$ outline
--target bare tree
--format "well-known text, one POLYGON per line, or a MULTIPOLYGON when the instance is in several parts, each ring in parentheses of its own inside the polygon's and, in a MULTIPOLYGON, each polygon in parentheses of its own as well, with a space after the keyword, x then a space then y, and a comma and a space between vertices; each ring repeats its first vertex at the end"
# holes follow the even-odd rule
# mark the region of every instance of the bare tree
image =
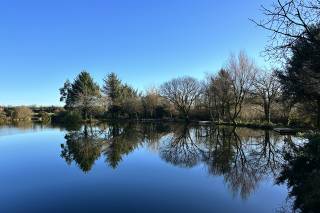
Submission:
POLYGON ((231 106, 229 111, 229 115, 233 123, 236 123, 236 120, 241 112, 245 97, 248 94, 252 87, 256 72, 256 66, 254 62, 247 55, 244 51, 240 51, 238 56, 232 55, 230 57, 226 69, 231 77, 232 91, 233 98, 231 106))
POLYGON ((199 82, 195 79, 191 77, 182 77, 180 78, 176 78, 163 84, 160 89, 161 93, 162 96, 174 104, 177 109, 185 118, 187 121, 189 118, 189 114, 191 107, 194 103, 196 99, 200 94, 201 87, 200 86, 199 82))
POLYGON ((266 47, 265 51, 266 55, 273 59, 280 60, 285 60, 291 56, 291 51, 297 41, 302 39, 311 40, 315 39, 316 35, 314 35, 310 29, 311 26, 315 25, 320 23, 320 0, 276 0, 270 8, 261 5, 262 11, 265 18, 258 21, 252 20, 256 25, 271 32, 269 43, 266 47))
POLYGON ((278 80, 274 71, 270 73, 270 72, 263 71, 261 70, 258 75, 257 74, 254 83, 254 91, 253 93, 258 96, 261 100, 261 103, 263 107, 265 116, 265 119, 269 124, 271 120, 271 114, 270 112, 271 106, 279 96, 281 92, 281 86, 279 81, 278 80))

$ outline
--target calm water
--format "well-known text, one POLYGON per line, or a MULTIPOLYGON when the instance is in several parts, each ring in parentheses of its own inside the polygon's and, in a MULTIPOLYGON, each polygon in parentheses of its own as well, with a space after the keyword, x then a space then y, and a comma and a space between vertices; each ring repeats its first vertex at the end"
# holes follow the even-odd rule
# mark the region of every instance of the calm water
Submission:
POLYGON ((286 186, 275 185, 274 179, 278 174, 283 160, 282 151, 286 146, 287 141, 293 138, 278 135, 272 132, 242 128, 220 128, 205 126, 190 126, 162 124, 105 124, 92 127, 88 126, 75 130, 68 130, 61 128, 32 125, 13 127, 0 127, 0 212, 192 212, 276 212, 285 205, 288 194, 286 186))

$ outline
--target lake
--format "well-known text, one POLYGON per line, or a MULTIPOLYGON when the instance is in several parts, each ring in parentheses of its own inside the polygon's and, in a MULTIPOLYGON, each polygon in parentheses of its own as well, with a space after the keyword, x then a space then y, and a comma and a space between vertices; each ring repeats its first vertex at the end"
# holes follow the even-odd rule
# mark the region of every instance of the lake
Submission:
POLYGON ((288 191, 286 185, 275 185, 275 179, 279 174, 283 160, 283 151, 289 143, 299 142, 298 138, 283 136, 271 131, 242 128, 156 123, 114 123, 68 128, 32 124, 17 126, 0 126, 0 212, 164 212, 278 212, 287 205, 288 191))

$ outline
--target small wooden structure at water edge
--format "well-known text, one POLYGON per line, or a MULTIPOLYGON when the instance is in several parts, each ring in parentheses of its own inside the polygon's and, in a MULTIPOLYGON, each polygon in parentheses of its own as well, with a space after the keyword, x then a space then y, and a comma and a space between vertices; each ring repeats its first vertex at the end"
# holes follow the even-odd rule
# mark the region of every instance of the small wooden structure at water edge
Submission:
POLYGON ((287 134, 285 135, 291 134, 289 135, 296 134, 297 132, 297 130, 290 128, 276 128, 272 129, 276 132, 277 132, 281 134, 287 134))

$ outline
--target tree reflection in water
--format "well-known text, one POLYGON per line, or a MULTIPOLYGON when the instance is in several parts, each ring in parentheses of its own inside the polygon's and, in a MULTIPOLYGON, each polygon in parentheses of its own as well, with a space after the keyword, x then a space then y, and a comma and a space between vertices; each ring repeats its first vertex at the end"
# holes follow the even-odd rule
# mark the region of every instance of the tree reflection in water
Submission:
POLYGON ((106 164, 115 169, 122 160, 123 156, 128 154, 134 150, 145 141, 150 142, 159 141, 161 132, 164 131, 160 124, 144 125, 137 125, 133 123, 120 124, 118 123, 113 123, 109 124, 102 124, 99 126, 85 126, 79 130, 75 131, 70 131, 65 135, 66 143, 61 145, 62 148, 61 155, 69 165, 74 162, 78 165, 80 169, 86 172, 90 171, 95 161, 99 158, 101 154, 105 157, 106 164))
POLYGON ((246 199, 255 189, 259 181, 263 178, 271 174, 276 174, 280 167, 282 161, 280 137, 274 137, 270 138, 270 132, 245 129, 226 128, 226 127, 213 128, 209 126, 195 127, 190 130, 186 125, 182 128, 175 128, 176 131, 164 142, 160 149, 160 155, 166 161, 182 167, 192 167, 202 163, 206 167, 209 174, 223 176, 225 181, 229 188, 235 195, 239 193, 243 199, 246 199))
POLYGON ((311 136, 308 142, 300 146, 296 146, 293 144, 290 149, 285 151, 285 158, 286 162, 283 166, 282 170, 278 178, 276 179, 279 184, 287 183, 289 190, 290 188, 289 196, 294 200, 293 210, 298 210, 302 212, 319 212, 320 208, 320 136, 311 136))
POLYGON ((85 172, 89 172, 93 164, 100 156, 104 158, 107 165, 115 169, 122 160, 123 156, 127 155, 136 149, 140 146, 144 146, 153 151, 158 152, 161 158, 175 166, 189 168, 199 165, 204 166, 209 174, 223 176, 226 184, 230 190, 235 195, 239 194, 245 200, 255 190, 258 184, 262 179, 271 175, 274 177, 278 174, 284 161, 282 155, 283 147, 284 143, 281 137, 274 134, 268 131, 254 130, 243 128, 238 129, 227 127, 197 126, 192 126, 173 124, 150 123, 144 124, 128 123, 124 124, 116 123, 110 123, 97 126, 85 126, 77 131, 70 131, 65 135, 66 143, 61 145, 62 148, 61 155, 69 165, 74 162, 85 172))
POLYGON ((176 166, 185 167, 191 167, 196 166, 200 159, 201 159, 202 151, 201 147, 198 147, 202 144, 197 144, 195 138, 191 135, 189 127, 185 125, 178 125, 173 128, 173 133, 165 140, 164 140, 159 149, 160 154, 161 158, 170 163, 176 166))
POLYGON ((103 144, 103 140, 95 136, 92 126, 88 131, 88 126, 84 126, 83 130, 75 131, 71 131, 65 135, 66 142, 66 146, 65 144, 61 144, 62 151, 61 152, 61 156, 65 159, 68 164, 71 164, 74 160, 80 168, 85 172, 91 171, 92 166, 97 159, 100 155, 100 151, 103 144))

